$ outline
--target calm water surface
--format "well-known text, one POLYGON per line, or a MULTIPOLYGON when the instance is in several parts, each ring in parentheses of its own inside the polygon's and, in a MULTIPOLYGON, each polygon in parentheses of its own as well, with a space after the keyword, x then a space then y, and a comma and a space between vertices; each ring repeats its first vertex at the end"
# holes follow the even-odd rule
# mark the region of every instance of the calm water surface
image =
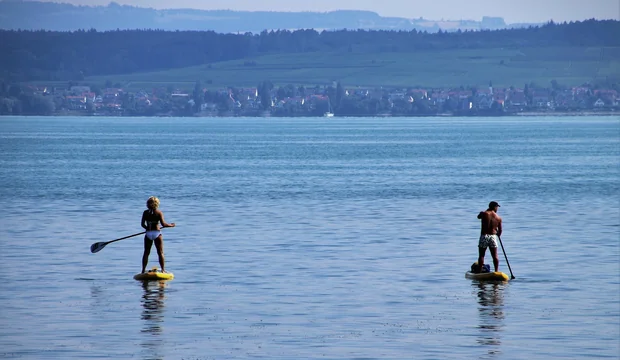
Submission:
MULTIPOLYGON (((22 118, 0 117, 0 201, 3 207, 3 224, 0 230, 0 359, 605 359, 620 358, 620 119, 609 117, 543 118, 303 119, 62 118, 22 118), (147 197, 158 195, 167 221, 177 223, 177 228, 164 230, 167 269, 175 273, 174 281, 143 283, 131 279, 139 271, 143 244, 140 236, 116 242, 94 255, 89 250, 91 243, 111 240, 142 231, 138 223, 147 197), (502 241, 516 280, 503 284, 471 282, 463 276, 477 255, 478 214, 492 200, 498 200, 505 225, 502 241)), ((510 273, 502 252, 500 270, 510 273)), ((158 264, 153 250, 149 267, 158 264)))

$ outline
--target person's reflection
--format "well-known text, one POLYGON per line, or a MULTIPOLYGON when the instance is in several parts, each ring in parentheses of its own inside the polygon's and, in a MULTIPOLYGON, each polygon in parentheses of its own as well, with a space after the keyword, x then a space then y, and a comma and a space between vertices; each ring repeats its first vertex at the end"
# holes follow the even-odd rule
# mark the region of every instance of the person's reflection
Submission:
POLYGON ((144 292, 141 300, 143 308, 141 319, 145 321, 145 326, 142 332, 157 334, 162 332, 163 315, 164 307, 166 281, 143 281, 142 285, 144 292))
POLYGON ((144 290, 141 300, 143 308, 141 318, 144 322, 144 327, 141 331, 144 335, 141 344, 146 353, 144 358, 153 359, 163 359, 162 352, 163 340, 161 337, 163 331, 165 290, 167 283, 164 281, 143 281, 142 286, 144 290))
POLYGON ((501 353, 499 347, 501 343, 500 335, 504 327, 503 320, 505 316, 503 310, 503 292, 505 287, 505 283, 492 283, 478 282, 474 284, 477 292, 479 307, 480 322, 479 326, 480 334, 477 342, 481 345, 489 347, 487 351, 488 355, 496 355, 501 353))

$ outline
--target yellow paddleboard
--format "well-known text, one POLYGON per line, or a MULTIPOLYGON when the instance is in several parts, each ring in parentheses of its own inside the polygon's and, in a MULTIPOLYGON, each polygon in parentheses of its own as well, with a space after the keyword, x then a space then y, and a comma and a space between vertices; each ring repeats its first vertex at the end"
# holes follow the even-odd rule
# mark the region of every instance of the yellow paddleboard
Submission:
MULTIPOLYGON (((469 279, 483 281, 509 281, 510 277, 506 274, 502 272, 486 272, 476 273, 469 271, 465 272, 465 277, 469 279)), ((477 260, 472 266, 478 264, 477 260)))
POLYGON ((134 279, 139 280, 171 280, 175 277, 172 273, 166 272, 161 272, 158 268, 154 268, 144 273, 141 273, 134 275, 134 279))
POLYGON ((495 272, 477 273, 473 273, 469 271, 465 273, 465 277, 469 279, 477 280, 482 281, 509 281, 510 277, 506 274, 502 272, 495 272))

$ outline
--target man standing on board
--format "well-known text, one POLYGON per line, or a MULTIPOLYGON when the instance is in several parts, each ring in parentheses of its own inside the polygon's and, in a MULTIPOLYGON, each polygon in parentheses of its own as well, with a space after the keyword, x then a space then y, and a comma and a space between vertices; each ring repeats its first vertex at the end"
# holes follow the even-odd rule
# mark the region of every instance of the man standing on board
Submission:
POLYGON ((488 247, 493 259, 495 273, 499 271, 499 259, 497 249, 498 238, 502 233, 502 221, 501 216, 497 215, 497 211, 500 206, 496 201, 490 201, 487 211, 483 211, 478 214, 477 218, 481 220, 481 232, 478 245, 479 253, 478 264, 480 272, 484 263, 484 259, 487 247, 488 247))

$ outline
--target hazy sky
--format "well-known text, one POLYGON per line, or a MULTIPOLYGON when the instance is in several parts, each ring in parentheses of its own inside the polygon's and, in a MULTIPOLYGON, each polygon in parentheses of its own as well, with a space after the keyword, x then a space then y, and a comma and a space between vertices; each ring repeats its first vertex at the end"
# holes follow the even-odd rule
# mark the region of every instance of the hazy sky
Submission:
MULTIPOLYGON (((558 22, 590 19, 591 18, 620 20, 620 0, 381 0, 218 0, 115 0, 116 3, 143 7, 150 7, 160 9, 170 8, 219 9, 258 11, 314 11, 323 12, 341 9, 368 10, 376 12, 382 16, 417 18, 421 17, 432 20, 457 20, 464 19, 479 20, 484 16, 501 16, 507 23, 528 22, 544 22, 551 20, 558 22)), ((111 0, 42 0, 49 1, 70 3, 78 5, 107 5, 111 0)))

